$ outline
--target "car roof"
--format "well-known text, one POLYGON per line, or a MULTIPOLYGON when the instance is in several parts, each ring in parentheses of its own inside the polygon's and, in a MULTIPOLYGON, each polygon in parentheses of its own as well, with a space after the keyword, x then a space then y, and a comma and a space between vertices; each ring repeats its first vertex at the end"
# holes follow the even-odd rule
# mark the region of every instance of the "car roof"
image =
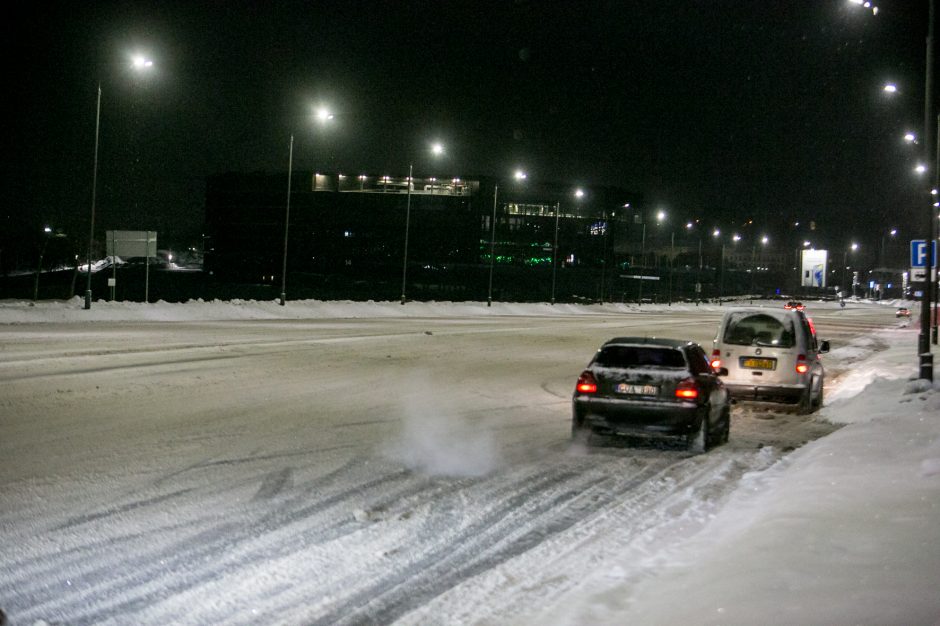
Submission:
POLYGON ((784 319, 790 317, 794 317, 798 318, 805 317, 805 313, 794 309, 788 310, 775 307, 774 308, 754 307, 734 307, 725 312, 723 321, 725 321, 733 315, 738 314, 763 314, 780 319, 784 319))
POLYGON ((690 340, 686 340, 652 337, 616 337, 605 342, 602 347, 610 345, 645 345, 659 347, 679 348, 685 346, 697 343, 690 340))

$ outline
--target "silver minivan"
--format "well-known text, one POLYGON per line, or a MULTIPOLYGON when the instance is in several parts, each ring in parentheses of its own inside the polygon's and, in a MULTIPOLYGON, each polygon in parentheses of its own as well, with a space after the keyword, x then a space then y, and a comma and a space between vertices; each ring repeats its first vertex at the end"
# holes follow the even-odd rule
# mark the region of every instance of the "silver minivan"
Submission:
POLYGON ((737 308, 725 312, 714 341, 711 362, 714 369, 726 368, 728 373, 724 380, 734 401, 762 401, 795 405, 800 413, 807 414, 822 406, 825 373, 819 355, 830 351, 829 341, 818 341, 811 319, 802 311, 796 310, 758 308, 737 308))

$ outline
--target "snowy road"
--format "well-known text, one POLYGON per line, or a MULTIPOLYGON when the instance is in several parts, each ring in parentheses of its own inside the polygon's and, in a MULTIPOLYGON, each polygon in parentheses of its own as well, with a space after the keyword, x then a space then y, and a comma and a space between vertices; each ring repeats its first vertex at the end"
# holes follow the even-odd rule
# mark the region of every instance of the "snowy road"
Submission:
MULTIPOLYGON (((699 530, 733 493, 742 474, 764 469, 793 448, 834 428, 806 417, 735 408, 730 444, 696 458, 678 447, 617 445, 581 451, 568 445, 571 387, 598 344, 616 335, 647 334, 692 338, 709 347, 720 312, 706 310, 628 315, 303 320, 3 325, 0 355, 0 606, 14 623, 299 623, 502 623, 577 583, 611 553, 636 552, 637 569, 623 576, 644 577, 643 561, 699 530)), ((820 333, 837 347, 895 322, 892 311, 873 307, 849 311, 825 309, 813 315, 820 333)), ((849 359, 828 367, 833 387, 849 359)))

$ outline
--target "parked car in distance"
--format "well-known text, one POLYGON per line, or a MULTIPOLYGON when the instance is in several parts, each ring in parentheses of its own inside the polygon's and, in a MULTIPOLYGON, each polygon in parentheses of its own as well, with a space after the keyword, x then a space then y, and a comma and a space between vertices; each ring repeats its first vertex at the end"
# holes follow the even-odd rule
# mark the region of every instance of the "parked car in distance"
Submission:
POLYGON ((802 302, 794 301, 788 301, 784 306, 784 310, 797 310, 802 311, 806 308, 802 302))
POLYGON ((591 434, 646 435, 680 437, 689 449, 695 452, 703 452, 728 440, 730 427, 730 400, 724 384, 712 368, 702 347, 695 342, 684 340, 637 337, 620 337, 609 340, 601 346, 579 377, 573 396, 572 438, 589 443, 591 434))
POLYGON ((734 401, 763 401, 796 405, 800 413, 807 414, 822 406, 823 400, 825 371, 819 356, 830 351, 829 341, 818 341, 812 320, 802 311, 793 309, 741 308, 725 312, 714 340, 711 364, 715 368, 723 368, 727 373, 723 379, 734 401))
POLYGON ((909 308, 905 307, 899 307, 896 312, 896 318, 904 317, 911 318, 911 312, 909 308))

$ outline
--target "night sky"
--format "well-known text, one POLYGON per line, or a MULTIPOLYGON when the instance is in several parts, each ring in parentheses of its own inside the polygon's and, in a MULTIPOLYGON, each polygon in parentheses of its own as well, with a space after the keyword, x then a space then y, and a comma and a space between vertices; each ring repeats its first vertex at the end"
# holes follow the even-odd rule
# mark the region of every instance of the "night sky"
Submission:
POLYGON ((205 176, 226 171, 287 171, 289 134, 295 134, 294 170, 337 169, 342 172, 403 175, 412 161, 417 175, 507 175, 520 166, 534 179, 585 185, 614 185, 638 192, 649 212, 662 207, 672 215, 771 226, 780 220, 816 221, 822 237, 875 242, 887 226, 899 227, 905 240, 922 231, 926 207, 913 171, 920 147, 904 144, 903 133, 923 127, 927 1, 884 0, 877 15, 845 0, 776 3, 764 0, 654 1, 344 2, 36 2, 21 6, 3 25, 7 109, 2 194, 5 243, 50 224, 86 243, 91 197, 96 88, 103 87, 96 229, 151 229, 178 246, 197 241, 202 227, 205 176), (156 65, 150 76, 136 77, 128 68, 131 51, 148 53, 156 65), (313 123, 311 112, 322 103, 337 115, 326 127, 313 123), (447 146, 445 159, 433 162, 426 146, 435 139, 447 146), (881 92, 885 81, 895 81, 900 91, 892 97, 881 92))

